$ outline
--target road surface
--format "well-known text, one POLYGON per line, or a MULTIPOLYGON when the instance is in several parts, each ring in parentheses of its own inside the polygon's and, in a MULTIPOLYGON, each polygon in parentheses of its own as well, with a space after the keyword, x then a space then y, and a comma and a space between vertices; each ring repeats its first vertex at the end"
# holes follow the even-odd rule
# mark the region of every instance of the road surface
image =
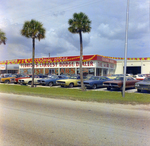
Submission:
POLYGON ((0 146, 150 146, 150 105, 128 105, 110 104, 89 102, 73 101, 66 100, 52 99, 37 97, 19 95, 7 94, 0 93, 0 146))

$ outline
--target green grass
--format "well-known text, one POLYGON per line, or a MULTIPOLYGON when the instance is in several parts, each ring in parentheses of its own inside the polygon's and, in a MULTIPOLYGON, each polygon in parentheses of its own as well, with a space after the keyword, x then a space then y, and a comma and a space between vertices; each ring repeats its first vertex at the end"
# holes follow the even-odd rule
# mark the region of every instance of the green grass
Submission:
POLYGON ((21 94, 26 95, 30 95, 43 97, 52 98, 67 99, 71 100, 90 101, 96 102, 111 103, 131 104, 150 104, 150 94, 134 93, 125 93, 125 97, 122 97, 121 92, 109 91, 85 91, 83 92, 79 89, 60 88, 48 88, 38 87, 32 88, 28 86, 12 85, 4 84, 0 84, 0 92, 7 93, 21 94))

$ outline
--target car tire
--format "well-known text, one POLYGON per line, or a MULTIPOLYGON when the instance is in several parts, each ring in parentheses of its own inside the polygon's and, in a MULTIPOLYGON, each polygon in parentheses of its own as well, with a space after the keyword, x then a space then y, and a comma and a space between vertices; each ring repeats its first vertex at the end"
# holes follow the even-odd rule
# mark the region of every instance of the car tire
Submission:
POLYGON ((139 89, 137 89, 137 92, 141 92, 141 90, 139 89))
POLYGON ((123 85, 120 89, 120 91, 123 91, 123 85))
POLYGON ((107 87, 107 90, 111 90, 111 87, 107 87))
POLYGON ((32 83, 32 81, 30 81, 29 80, 28 85, 31 85, 32 83))
POLYGON ((95 84, 91 87, 94 89, 98 88, 97 87, 97 85, 95 84))
POLYGON ((7 83, 7 84, 11 82, 9 80, 5 80, 4 84, 5 83, 7 83))
POLYGON ((71 82, 69 85, 70 88, 73 88, 74 86, 73 82, 72 84, 71 82))
POLYGON ((51 88, 53 86, 53 82, 50 82, 49 85, 51 88))
POLYGON ((64 85, 61 85, 61 87, 64 87, 64 85))

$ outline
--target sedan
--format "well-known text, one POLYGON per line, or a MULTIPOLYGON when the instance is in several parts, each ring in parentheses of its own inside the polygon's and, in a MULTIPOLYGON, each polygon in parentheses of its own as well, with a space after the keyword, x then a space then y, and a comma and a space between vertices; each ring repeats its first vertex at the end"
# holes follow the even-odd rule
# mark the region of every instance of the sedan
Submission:
POLYGON ((69 78, 63 75, 53 75, 49 78, 47 78, 38 80, 38 82, 39 84, 48 86, 52 87, 53 85, 57 85, 56 82, 58 80, 63 79, 67 79, 69 78))
MULTIPOLYGON (((70 87, 71 88, 75 86, 78 86, 77 82, 80 81, 80 76, 78 75, 73 75, 71 76, 67 79, 59 80, 55 82, 62 87, 70 87)), ((87 79, 87 77, 83 76, 83 79, 87 79)))
POLYGON ((143 90, 147 90, 150 91, 150 77, 146 77, 144 80, 139 82, 135 83, 135 87, 139 93, 140 92, 143 90))
MULTIPOLYGON (((24 79, 20 79, 17 81, 21 84, 28 85, 26 84, 31 85, 32 83, 32 78, 22 78, 24 79)), ((37 80, 44 78, 48 77, 46 76, 48 75, 35 75, 34 80, 34 84, 37 84, 38 83, 37 80)))
MULTIPOLYGON (((117 77, 112 81, 107 81, 102 84, 106 87, 107 87, 107 90, 111 90, 111 88, 116 88, 122 90, 123 86, 123 81, 124 77, 117 77)), ((140 81, 136 80, 132 77, 126 77, 126 81, 125 88, 135 88, 135 83, 140 81)))
MULTIPOLYGON (((85 87, 90 88, 96 89, 98 87, 104 87, 103 84, 103 82, 108 81, 112 81, 112 79, 107 78, 109 77, 103 76, 92 76, 90 79, 83 82, 85 87)), ((78 85, 81 85, 81 81, 80 82, 79 80, 78 85)))

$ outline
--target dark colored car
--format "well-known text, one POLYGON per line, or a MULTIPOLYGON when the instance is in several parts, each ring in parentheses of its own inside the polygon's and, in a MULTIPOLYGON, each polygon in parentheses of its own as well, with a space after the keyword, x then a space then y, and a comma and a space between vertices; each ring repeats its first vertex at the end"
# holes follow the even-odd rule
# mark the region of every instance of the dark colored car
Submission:
POLYGON ((147 90, 150 91, 150 77, 146 77, 143 81, 138 81, 140 82, 135 83, 135 87, 139 93, 140 92, 143 90, 147 90))
POLYGON ((59 80, 63 79, 67 79, 69 78, 63 75, 53 75, 49 78, 47 78, 38 80, 38 83, 42 85, 50 86, 50 87, 54 85, 56 85, 56 81, 59 80))
MULTIPOLYGON (((123 86, 123 81, 124 77, 116 77, 115 79, 111 81, 107 81, 102 84, 106 87, 107 87, 107 90, 111 90, 111 88, 117 88, 121 90, 122 90, 123 86)), ((125 88, 135 88, 135 83, 140 81, 136 80, 132 77, 126 77, 126 83, 125 88)))
MULTIPOLYGON (((103 84, 103 82, 108 81, 112 81, 112 79, 107 78, 109 77, 103 76, 93 76, 88 80, 86 80, 82 83, 84 83, 85 87, 90 88, 96 89, 98 87, 104 87, 103 84)), ((80 82, 79 80, 78 85, 81 85, 81 81, 80 82)))

